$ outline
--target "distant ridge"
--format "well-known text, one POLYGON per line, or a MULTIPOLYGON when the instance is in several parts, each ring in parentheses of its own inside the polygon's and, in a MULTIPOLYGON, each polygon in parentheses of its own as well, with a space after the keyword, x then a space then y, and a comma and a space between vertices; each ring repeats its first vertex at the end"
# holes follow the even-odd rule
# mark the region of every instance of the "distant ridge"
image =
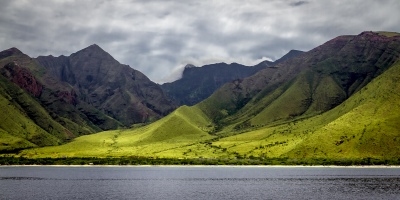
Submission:
POLYGON ((230 64, 222 63, 210 64, 199 67, 189 64, 185 66, 181 79, 175 81, 170 83, 163 83, 161 86, 165 93, 179 105, 194 105, 207 98, 216 90, 225 83, 250 76, 265 68, 273 66, 279 63, 302 54, 304 52, 296 50, 292 50, 275 62, 273 62, 266 60, 254 66, 246 66, 235 63, 230 64))

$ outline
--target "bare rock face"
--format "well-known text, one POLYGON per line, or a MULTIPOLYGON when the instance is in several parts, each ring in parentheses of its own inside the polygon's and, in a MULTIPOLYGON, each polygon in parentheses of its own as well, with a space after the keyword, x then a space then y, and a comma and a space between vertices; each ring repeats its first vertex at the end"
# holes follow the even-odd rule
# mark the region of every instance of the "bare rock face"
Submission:
POLYGON ((16 62, 12 62, 8 64, 1 68, 1 74, 5 77, 16 84, 20 87, 24 89, 31 94, 36 97, 39 97, 42 92, 43 88, 42 84, 40 84, 32 74, 30 71, 25 68, 20 67, 16 62))
POLYGON ((74 102, 74 95, 79 100, 93 106, 106 114, 128 126, 134 123, 141 123, 154 120, 166 115, 176 108, 176 107, 164 94, 159 85, 151 81, 142 73, 118 62, 113 57, 98 46, 94 44, 69 56, 62 56, 58 57, 48 56, 41 56, 36 59, 40 64, 46 68, 47 76, 55 78, 70 85, 73 89, 74 94, 62 94, 72 98, 71 101, 74 102))

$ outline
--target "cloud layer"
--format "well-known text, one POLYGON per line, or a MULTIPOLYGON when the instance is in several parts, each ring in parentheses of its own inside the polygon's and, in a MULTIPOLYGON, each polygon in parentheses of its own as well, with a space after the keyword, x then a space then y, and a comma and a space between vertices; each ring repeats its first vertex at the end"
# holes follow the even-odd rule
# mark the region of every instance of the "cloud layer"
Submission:
POLYGON ((0 50, 15 47, 33 57, 41 55, 69 55, 92 44, 96 43, 122 63, 127 64, 145 74, 152 80, 160 83, 177 79, 183 67, 189 63, 199 66, 217 62, 234 62, 251 65, 264 59, 277 59, 292 49, 307 51, 337 36, 347 34, 358 34, 363 31, 377 31, 382 30, 400 32, 400 11, 400 0, 384 0, 380 1, 364 0, 344 1, 346 0, 328 1, 313 0, 305 1, 277 0, 217 0, 189 1, 167 0, 65 0, 61 1, 39 0, 0 1, 0 50))

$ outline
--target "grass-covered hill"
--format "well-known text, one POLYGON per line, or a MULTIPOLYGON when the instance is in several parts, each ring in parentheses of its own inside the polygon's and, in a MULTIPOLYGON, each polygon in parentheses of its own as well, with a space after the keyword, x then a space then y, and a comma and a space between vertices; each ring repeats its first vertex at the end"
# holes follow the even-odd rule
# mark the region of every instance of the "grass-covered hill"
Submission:
POLYGON ((400 154, 400 100, 400 38, 398 34, 379 32, 365 32, 355 36, 340 36, 300 56, 283 62, 272 68, 268 68, 246 79, 226 84, 209 98, 193 107, 182 107, 166 117, 149 125, 126 130, 111 131, 80 137, 65 145, 25 150, 20 155, 31 157, 93 156, 97 157, 118 156, 135 156, 185 158, 286 158, 294 160, 308 158, 335 159, 347 159, 370 158, 396 160, 400 154))
POLYGON ((26 155, 30 157, 49 157, 101 157, 136 156, 158 156, 162 157, 167 156, 172 157, 184 153, 182 149, 196 145, 210 139, 215 138, 208 133, 212 131, 213 126, 209 118, 197 108, 192 107, 182 106, 167 116, 147 126, 140 126, 133 129, 108 131, 90 135, 82 136, 67 144, 59 146, 27 150, 20 155, 26 155), (178 149, 178 154, 175 153, 178 149))

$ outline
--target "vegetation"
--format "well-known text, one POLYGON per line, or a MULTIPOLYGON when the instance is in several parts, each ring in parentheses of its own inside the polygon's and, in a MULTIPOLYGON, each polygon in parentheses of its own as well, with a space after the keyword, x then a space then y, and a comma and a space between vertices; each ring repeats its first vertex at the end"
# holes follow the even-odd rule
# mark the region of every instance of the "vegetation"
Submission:
MULTIPOLYGON (((329 49, 323 46, 319 49, 306 53, 302 57, 287 61, 279 65, 280 69, 266 69, 247 79, 226 84, 206 100, 192 107, 182 106, 167 116, 150 124, 123 129, 101 132, 76 138, 67 144, 38 148, 27 140, 23 150, 16 152, 7 151, 9 156, 1 158, 2 164, 21 163, 44 163, 85 164, 89 163, 108 164, 259 164, 351 165, 372 164, 399 164, 400 144, 400 62, 396 56, 399 48, 391 43, 384 45, 379 41, 389 39, 376 33, 366 33, 361 37, 355 37, 349 45, 349 37, 341 38, 328 42, 329 49), (377 51, 374 46, 369 46, 365 54, 356 57, 348 56, 340 60, 346 53, 356 51, 361 44, 366 45, 368 38, 383 50, 377 51), (342 52, 333 54, 331 44, 342 52), (320 54, 321 48, 326 55, 335 55, 331 57, 320 54), (259 80, 271 80, 267 84, 259 80), (287 70, 287 75, 279 74, 287 70)), ((0 134, 4 134, 5 141, 18 142, 19 136, 2 133, 0 128, 0 134)), ((8 105, 7 98, 0 103, 8 105)))
POLYGON ((214 129, 209 119, 198 109, 191 109, 185 106, 179 108, 171 114, 150 125, 126 130, 119 130, 102 132, 97 134, 83 136, 75 139, 71 142, 65 145, 36 149, 31 149, 21 152, 21 155, 29 157, 83 157, 81 156, 100 157, 112 156, 114 157, 135 155, 136 156, 176 157, 176 149, 184 149, 190 146, 212 138, 214 137, 208 134, 214 129))
POLYGON ((185 159, 169 158, 136 157, 122 157, 118 158, 112 157, 103 158, 91 157, 76 157, 54 158, 40 158, 32 159, 23 157, 1 156, 0 159, 0 165, 311 165, 326 165, 351 166, 358 165, 400 165, 400 160, 382 160, 370 158, 354 159, 332 159, 326 158, 322 159, 318 158, 304 159, 276 158, 254 159, 224 159, 202 158, 185 159))
POLYGON ((41 146, 60 144, 61 140, 67 138, 59 133, 63 133, 63 128, 51 118, 45 110, 29 95, 23 90, 8 81, 4 77, 0 76, 0 106, 2 114, 0 116, 0 140, 0 151, 12 151, 16 149, 20 149, 41 146))
POLYGON ((216 159, 253 159, 257 160, 277 158, 300 159, 300 160, 315 159, 352 160, 368 158, 379 160, 397 160, 400 153, 399 143, 400 137, 400 127, 397 122, 400 117, 400 113, 392 111, 400 109, 399 96, 400 64, 397 63, 343 103, 327 112, 311 117, 269 126, 250 126, 243 132, 238 131, 224 130, 214 132, 215 127, 210 119, 197 107, 182 107, 166 117, 152 124, 128 130, 111 131, 80 137, 68 144, 52 147, 36 148, 22 151, 19 155, 29 158, 41 158, 50 157, 54 158, 71 157, 123 157, 136 156, 166 158, 193 159, 199 158, 216 159))

